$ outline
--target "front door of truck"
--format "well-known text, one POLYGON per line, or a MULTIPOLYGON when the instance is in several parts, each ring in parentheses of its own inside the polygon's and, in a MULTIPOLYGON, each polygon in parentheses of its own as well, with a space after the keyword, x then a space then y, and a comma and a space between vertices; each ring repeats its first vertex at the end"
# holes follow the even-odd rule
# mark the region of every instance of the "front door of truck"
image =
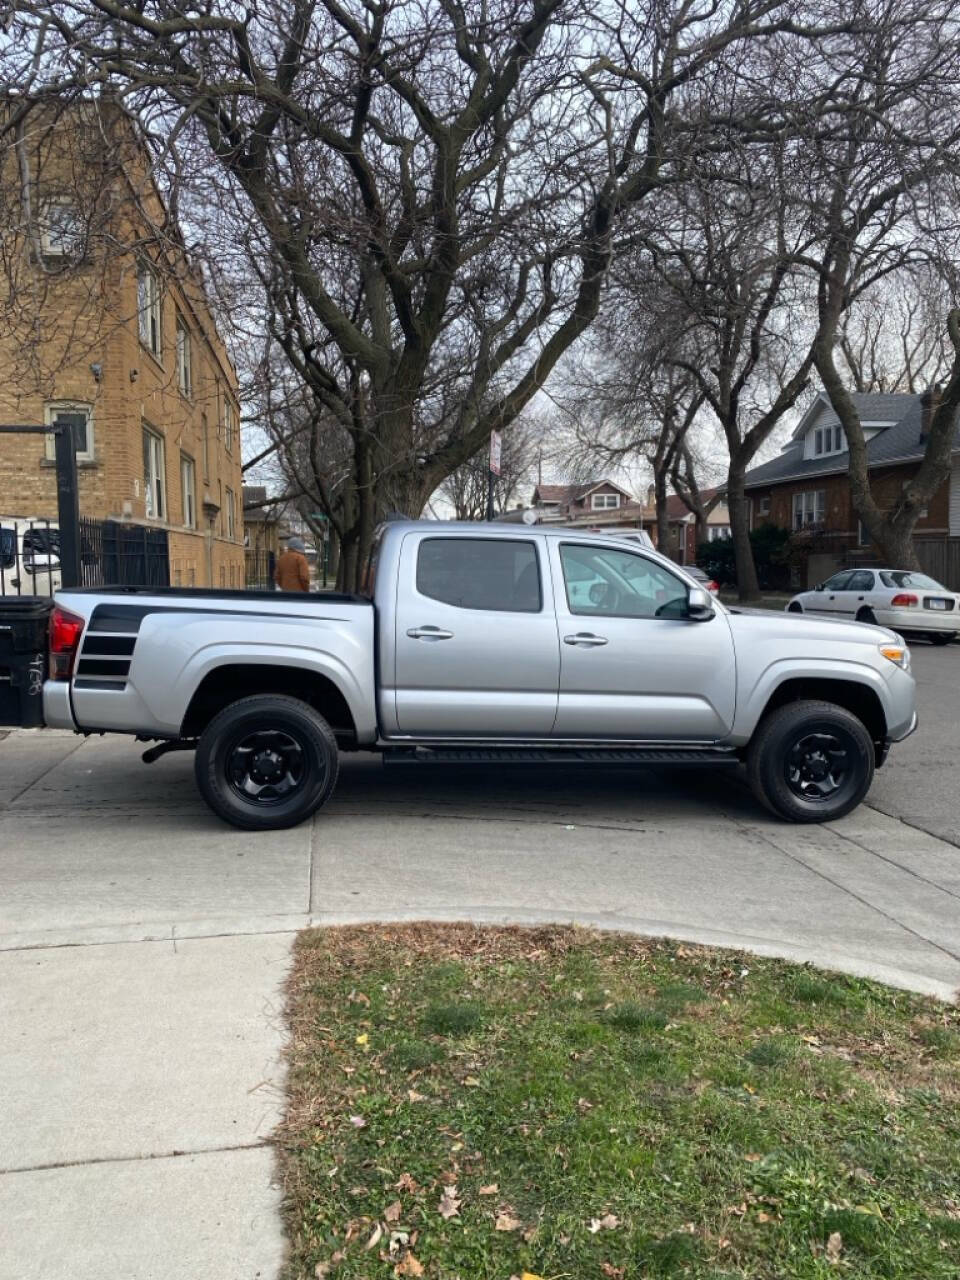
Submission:
POLYGON ((554 738, 659 741, 712 741, 723 737, 732 727, 735 706, 736 674, 733 640, 725 614, 718 609, 708 621, 696 621, 684 616, 689 585, 653 557, 612 547, 554 540, 551 547, 561 651, 560 693, 554 738))
POLYGON ((408 533, 402 545, 397 602, 395 646, 395 686, 397 726, 403 736, 454 738, 545 738, 551 734, 557 707, 560 661, 556 619, 544 538, 529 533, 522 536, 484 535, 450 530, 439 536, 419 531, 408 533))

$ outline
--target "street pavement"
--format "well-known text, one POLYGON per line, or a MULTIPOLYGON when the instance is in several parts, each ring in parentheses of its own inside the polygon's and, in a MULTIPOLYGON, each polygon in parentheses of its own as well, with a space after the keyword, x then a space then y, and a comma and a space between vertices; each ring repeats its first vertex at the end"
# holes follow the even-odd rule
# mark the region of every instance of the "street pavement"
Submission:
POLYGON ((790 827, 766 815, 739 780, 726 774, 502 770, 386 769, 375 759, 346 758, 335 798, 313 824, 288 832, 249 836, 221 825, 194 792, 191 757, 176 754, 144 767, 135 743, 46 732, 13 732, 0 747, 0 1280, 250 1280, 276 1276, 283 1254, 270 1135, 282 1108, 283 986, 293 934, 308 923, 431 918, 521 922, 570 921, 735 946, 823 964, 949 998, 960 988, 960 824, 955 762, 960 751, 960 649, 915 646, 921 731, 894 750, 862 809, 830 827, 790 827))

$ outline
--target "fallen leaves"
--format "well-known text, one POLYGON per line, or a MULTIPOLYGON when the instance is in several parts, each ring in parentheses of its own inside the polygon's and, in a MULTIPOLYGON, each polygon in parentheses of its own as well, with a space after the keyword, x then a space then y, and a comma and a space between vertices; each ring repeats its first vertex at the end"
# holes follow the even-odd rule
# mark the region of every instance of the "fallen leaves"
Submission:
POLYGON ((364 1247, 366 1252, 375 1248, 379 1243, 383 1235, 383 1229, 380 1223, 376 1223, 372 1232, 364 1247))
POLYGON ((383 1218, 386 1223, 394 1223, 400 1220, 402 1209, 402 1205, 400 1200, 396 1200, 386 1207, 383 1212, 383 1218))
POLYGON ((838 1265, 843 1249, 843 1242, 841 1232, 834 1232, 829 1235, 825 1250, 825 1256, 828 1262, 832 1265, 838 1265))
POLYGON ((394 1275, 398 1277, 420 1277, 424 1275, 424 1269, 422 1265, 412 1253, 407 1253, 403 1259, 394 1267, 394 1275))
POLYGON ((453 1184, 444 1188, 437 1210, 441 1217, 447 1220, 458 1216, 462 1200, 457 1196, 457 1185, 453 1184))
POLYGON ((622 1280, 625 1275, 625 1267, 616 1267, 612 1264, 608 1262, 601 1262, 600 1266, 601 1272, 612 1280, 622 1280))
POLYGON ((523 1225, 522 1221, 516 1217, 512 1210, 508 1208, 498 1212, 495 1221, 495 1230, 498 1232, 513 1232, 519 1230, 523 1225))
POLYGON ((611 1213, 607 1213, 603 1217, 590 1219, 588 1228, 591 1234, 596 1234, 603 1230, 610 1230, 615 1229, 620 1225, 618 1217, 611 1213))
POLYGON ((419 1185, 409 1172, 404 1172, 393 1186, 397 1191, 404 1191, 414 1195, 419 1189, 419 1185))
POLYGON ((479 1196, 487 1196, 499 1194, 499 1186, 496 1182, 491 1184, 485 1185, 479 1187, 478 1192, 479 1196))
POLYGON ((367 1121, 362 1115, 351 1115, 348 1120, 352 1126, 357 1129, 362 1129, 367 1127, 367 1121))

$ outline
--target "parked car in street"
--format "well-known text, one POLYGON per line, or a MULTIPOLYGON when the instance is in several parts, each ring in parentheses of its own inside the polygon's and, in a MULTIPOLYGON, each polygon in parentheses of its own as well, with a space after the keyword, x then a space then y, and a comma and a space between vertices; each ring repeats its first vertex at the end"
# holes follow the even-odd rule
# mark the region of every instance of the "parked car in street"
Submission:
POLYGON ((685 566, 685 572, 692 578, 699 583, 714 596, 719 594, 719 584, 714 580, 702 569, 698 566, 694 565, 685 566))
POLYGON ((960 594, 950 591, 928 575, 918 571, 877 568, 845 569, 812 589, 794 596, 786 606, 788 612, 814 614, 825 617, 858 621, 890 627, 902 633, 927 636, 934 643, 945 645, 955 638, 960 630, 960 594))
POLYGON ((51 596, 61 586, 59 529, 45 519, 0 517, 0 595, 35 596, 51 596))
POLYGON ((897 634, 883 628, 727 608, 668 558, 618 538, 542 526, 396 521, 377 531, 363 595, 94 588, 58 592, 50 629, 50 676, 42 690, 46 724, 85 733, 113 731, 159 742, 143 756, 149 762, 172 750, 196 750, 196 783, 213 811, 246 830, 286 827, 308 818, 332 794, 341 751, 377 751, 388 764, 572 764, 604 767, 693 765, 726 769, 743 763, 757 797, 788 821, 815 822, 838 818, 860 804, 889 748, 916 727, 915 689, 907 646, 897 634))

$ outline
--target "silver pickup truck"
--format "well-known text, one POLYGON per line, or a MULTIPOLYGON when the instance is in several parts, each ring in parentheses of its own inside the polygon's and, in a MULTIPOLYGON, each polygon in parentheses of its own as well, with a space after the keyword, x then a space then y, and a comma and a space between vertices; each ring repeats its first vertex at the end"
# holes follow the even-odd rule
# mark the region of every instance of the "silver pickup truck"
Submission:
POLYGON ((361 595, 182 590, 81 589, 60 591, 51 623, 50 679, 44 685, 45 723, 86 733, 120 732, 158 743, 143 755, 148 762, 170 750, 196 749, 196 783, 215 813, 246 830, 286 827, 304 820, 328 799, 335 785, 340 751, 379 751, 389 763, 570 763, 603 767, 743 764, 759 799, 785 820, 815 822, 838 818, 861 802, 890 746, 916 727, 915 692, 908 649, 898 634, 875 626, 724 607, 665 557, 617 538, 542 527, 391 521, 379 527, 361 595))

